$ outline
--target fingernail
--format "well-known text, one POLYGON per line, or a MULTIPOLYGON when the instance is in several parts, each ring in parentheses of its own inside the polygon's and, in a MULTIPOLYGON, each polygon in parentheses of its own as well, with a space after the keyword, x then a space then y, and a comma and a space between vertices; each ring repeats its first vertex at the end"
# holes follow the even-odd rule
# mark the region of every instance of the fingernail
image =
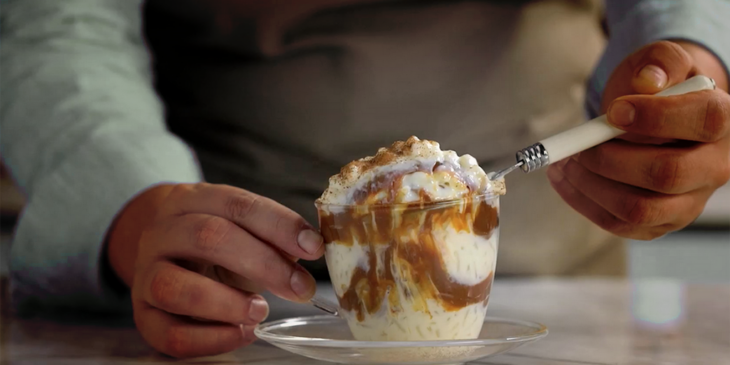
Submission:
POLYGON ((612 104, 608 113, 608 118, 609 122, 615 125, 622 126, 629 126, 634 122, 636 111, 633 105, 627 101, 619 100, 612 104))
MULTIPOLYGON (((563 178, 563 174, 562 173, 557 166, 552 166, 547 169, 547 176, 550 181, 554 183, 560 182, 563 178)), ((563 162, 562 161, 557 163, 559 164, 563 162)))
POLYGON ((315 284, 310 276, 301 269, 296 269, 291 277, 291 287, 294 292, 299 298, 307 300, 311 298, 314 293, 315 289, 315 284))
POLYGON ((263 321, 268 316, 269 312, 269 307, 267 303, 264 298, 260 297, 254 297, 251 301, 249 308, 249 319, 258 323, 263 321))
POLYGON ((659 89, 664 88, 667 83, 668 76, 665 71, 661 68, 657 66, 653 65, 648 65, 643 68, 639 71, 638 77, 647 83, 659 89))
POLYGON ((300 247, 306 252, 310 254, 314 254, 319 251, 323 243, 323 237, 318 233, 314 231, 309 229, 305 229, 300 232, 297 240, 300 247))

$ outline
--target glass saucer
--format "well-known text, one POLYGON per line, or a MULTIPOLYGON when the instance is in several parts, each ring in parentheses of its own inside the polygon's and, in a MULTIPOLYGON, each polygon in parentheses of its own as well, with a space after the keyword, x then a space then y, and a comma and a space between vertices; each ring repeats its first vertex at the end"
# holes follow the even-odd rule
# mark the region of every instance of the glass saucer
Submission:
POLYGON ((540 339, 548 334, 547 327, 541 324, 525 321, 487 317, 478 338, 473 340, 429 341, 358 341, 353 339, 346 321, 342 318, 329 315, 323 315, 280 320, 260 324, 254 331, 258 338, 290 352, 314 359, 345 364, 408 364, 415 365, 458 364, 502 353, 517 347, 540 339))

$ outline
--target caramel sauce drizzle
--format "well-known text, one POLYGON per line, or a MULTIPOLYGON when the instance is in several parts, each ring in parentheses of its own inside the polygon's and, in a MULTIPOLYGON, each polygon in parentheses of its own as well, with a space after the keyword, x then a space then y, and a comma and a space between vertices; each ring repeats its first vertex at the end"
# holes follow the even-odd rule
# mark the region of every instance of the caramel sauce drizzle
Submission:
MULTIPOLYGON (((423 301, 434 298, 448 311, 454 311, 473 304, 483 302, 486 306, 492 280, 492 274, 482 281, 474 285, 466 285, 455 282, 448 273, 436 243, 433 238, 433 232, 451 227, 457 231, 463 231, 489 238, 499 223, 498 210, 482 200, 466 200, 463 204, 443 205, 438 203, 422 202, 398 206, 361 206, 336 213, 320 212, 319 223, 326 244, 353 245, 355 241, 368 245, 368 270, 359 267, 354 270, 349 285, 342 296, 338 296, 339 305, 346 311, 356 311, 358 321, 363 321, 365 313, 373 314, 379 311, 387 295, 391 310, 396 310, 401 306, 395 283, 395 272, 400 277, 417 288, 423 301), (385 249, 383 266, 378 271, 378 248, 385 249)), ((412 296, 405 285, 407 298, 412 296)), ((420 309, 427 311, 424 301, 420 309)))

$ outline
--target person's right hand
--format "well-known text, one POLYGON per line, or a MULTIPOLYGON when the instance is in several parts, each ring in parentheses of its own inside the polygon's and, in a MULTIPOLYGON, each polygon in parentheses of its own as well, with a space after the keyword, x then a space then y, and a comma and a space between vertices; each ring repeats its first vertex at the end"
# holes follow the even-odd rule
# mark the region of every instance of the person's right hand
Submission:
POLYGON ((108 237, 108 259, 114 271, 131 289, 135 323, 143 338, 158 351, 174 357, 192 357, 212 355, 231 351, 254 341, 253 327, 268 315, 268 304, 257 292, 267 290, 282 298, 297 302, 309 301, 315 291, 315 282, 312 276, 296 262, 298 258, 313 260, 321 256, 324 249, 322 237, 299 215, 274 201, 234 187, 201 183, 197 184, 164 185, 152 188, 137 197, 121 212, 108 237))

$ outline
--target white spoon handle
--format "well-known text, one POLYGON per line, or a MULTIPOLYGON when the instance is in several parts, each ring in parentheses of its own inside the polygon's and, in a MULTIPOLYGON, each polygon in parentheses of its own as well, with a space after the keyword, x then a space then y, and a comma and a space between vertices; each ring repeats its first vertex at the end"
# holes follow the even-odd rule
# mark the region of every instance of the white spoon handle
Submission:
MULTIPOLYGON (((606 115, 603 115, 566 131, 544 139, 538 143, 517 152, 517 162, 524 161, 521 167, 524 172, 531 172, 538 169, 617 137, 625 132, 608 124, 606 115)), ((698 75, 656 94, 658 96, 668 96, 684 94, 697 91, 715 89, 715 82, 709 77, 698 75)))

